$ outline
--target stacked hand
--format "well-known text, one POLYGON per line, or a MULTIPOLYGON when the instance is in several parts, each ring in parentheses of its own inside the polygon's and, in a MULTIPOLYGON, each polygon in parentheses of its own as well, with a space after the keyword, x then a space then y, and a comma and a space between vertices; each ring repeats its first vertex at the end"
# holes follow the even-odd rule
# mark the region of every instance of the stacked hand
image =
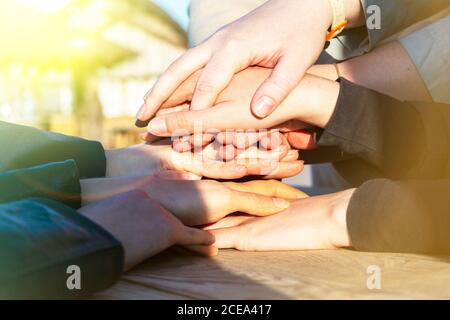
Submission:
MULTIPOLYGON (((332 22, 332 9, 328 0, 310 0, 298 1, 270 0, 247 15, 224 27, 200 45, 189 50, 169 67, 146 97, 145 103, 137 114, 140 121, 145 121, 151 118, 182 82, 198 70, 203 69, 194 85, 192 92, 192 110, 202 110, 213 105, 221 91, 227 87, 234 74, 250 66, 255 65, 274 69, 269 71, 253 90, 247 105, 248 110, 251 102, 253 113, 259 117, 266 117, 280 104, 301 79, 306 71, 318 58, 324 47, 326 33, 332 22)), ((346 3, 349 19, 353 7, 360 8, 359 0, 350 0, 346 3)))

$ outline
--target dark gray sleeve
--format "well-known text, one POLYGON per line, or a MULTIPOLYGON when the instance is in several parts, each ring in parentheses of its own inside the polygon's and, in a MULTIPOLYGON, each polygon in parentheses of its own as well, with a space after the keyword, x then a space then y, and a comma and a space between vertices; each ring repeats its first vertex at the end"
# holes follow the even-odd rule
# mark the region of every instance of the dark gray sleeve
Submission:
POLYGON ((366 182, 356 190, 351 199, 347 212, 347 221, 348 231, 353 245, 357 250, 372 251, 425 253, 450 253, 450 179, 393 181, 385 179, 374 179, 366 182))
POLYGON ((379 170, 383 176, 394 179, 439 178, 450 176, 450 106, 444 104, 428 103, 415 103, 403 102, 368 89, 356 85, 344 79, 340 79, 341 89, 334 113, 324 130, 318 135, 317 144, 319 153, 322 148, 335 150, 328 157, 328 161, 340 161, 355 158, 363 161, 379 170))

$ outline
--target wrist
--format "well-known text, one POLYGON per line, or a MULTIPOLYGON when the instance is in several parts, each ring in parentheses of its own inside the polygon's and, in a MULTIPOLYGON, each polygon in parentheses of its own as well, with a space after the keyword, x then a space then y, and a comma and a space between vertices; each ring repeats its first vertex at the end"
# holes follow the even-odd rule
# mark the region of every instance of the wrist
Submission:
POLYGON ((330 217, 331 223, 333 227, 332 235, 333 235, 330 239, 330 241, 333 246, 338 248, 343 247, 348 247, 352 245, 347 226, 347 211, 351 197, 356 189, 350 189, 336 193, 336 197, 331 200, 330 207, 330 217))
POLYGON ((337 103, 340 91, 340 84, 334 81, 311 75, 306 75, 291 95, 286 100, 290 107, 292 118, 318 127, 323 128, 327 125, 333 114, 337 103))
POLYGON ((122 171, 123 171, 123 150, 125 149, 113 149, 109 150, 105 150, 106 164, 106 172, 105 176, 108 177, 113 177, 120 176, 122 171))

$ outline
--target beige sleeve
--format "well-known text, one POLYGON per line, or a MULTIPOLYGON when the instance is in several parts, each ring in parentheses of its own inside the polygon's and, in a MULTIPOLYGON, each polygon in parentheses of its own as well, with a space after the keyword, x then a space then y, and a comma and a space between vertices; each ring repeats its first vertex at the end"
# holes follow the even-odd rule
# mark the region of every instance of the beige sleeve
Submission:
POLYGON ((263 4, 267 0, 192 0, 190 6, 189 42, 190 47, 197 45, 223 26, 239 18, 263 4))
POLYGON ((450 104, 450 38, 447 33, 450 29, 450 14, 447 15, 405 36, 400 38, 400 42, 407 52, 415 65, 434 101, 442 103, 450 104))

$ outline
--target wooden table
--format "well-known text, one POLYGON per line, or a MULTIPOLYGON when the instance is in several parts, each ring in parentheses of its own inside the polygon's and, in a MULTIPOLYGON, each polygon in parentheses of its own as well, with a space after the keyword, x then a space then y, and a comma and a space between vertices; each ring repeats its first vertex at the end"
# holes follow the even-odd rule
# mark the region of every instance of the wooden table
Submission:
POLYGON ((233 250, 222 250, 216 258, 205 258, 173 252, 166 252, 151 259, 127 274, 112 288, 97 295, 97 299, 392 299, 421 298, 450 299, 450 257, 398 254, 356 252, 348 250, 272 252, 241 252, 233 250), (368 276, 367 268, 372 265, 378 265, 381 271, 381 289, 368 289, 366 284, 368 276))

